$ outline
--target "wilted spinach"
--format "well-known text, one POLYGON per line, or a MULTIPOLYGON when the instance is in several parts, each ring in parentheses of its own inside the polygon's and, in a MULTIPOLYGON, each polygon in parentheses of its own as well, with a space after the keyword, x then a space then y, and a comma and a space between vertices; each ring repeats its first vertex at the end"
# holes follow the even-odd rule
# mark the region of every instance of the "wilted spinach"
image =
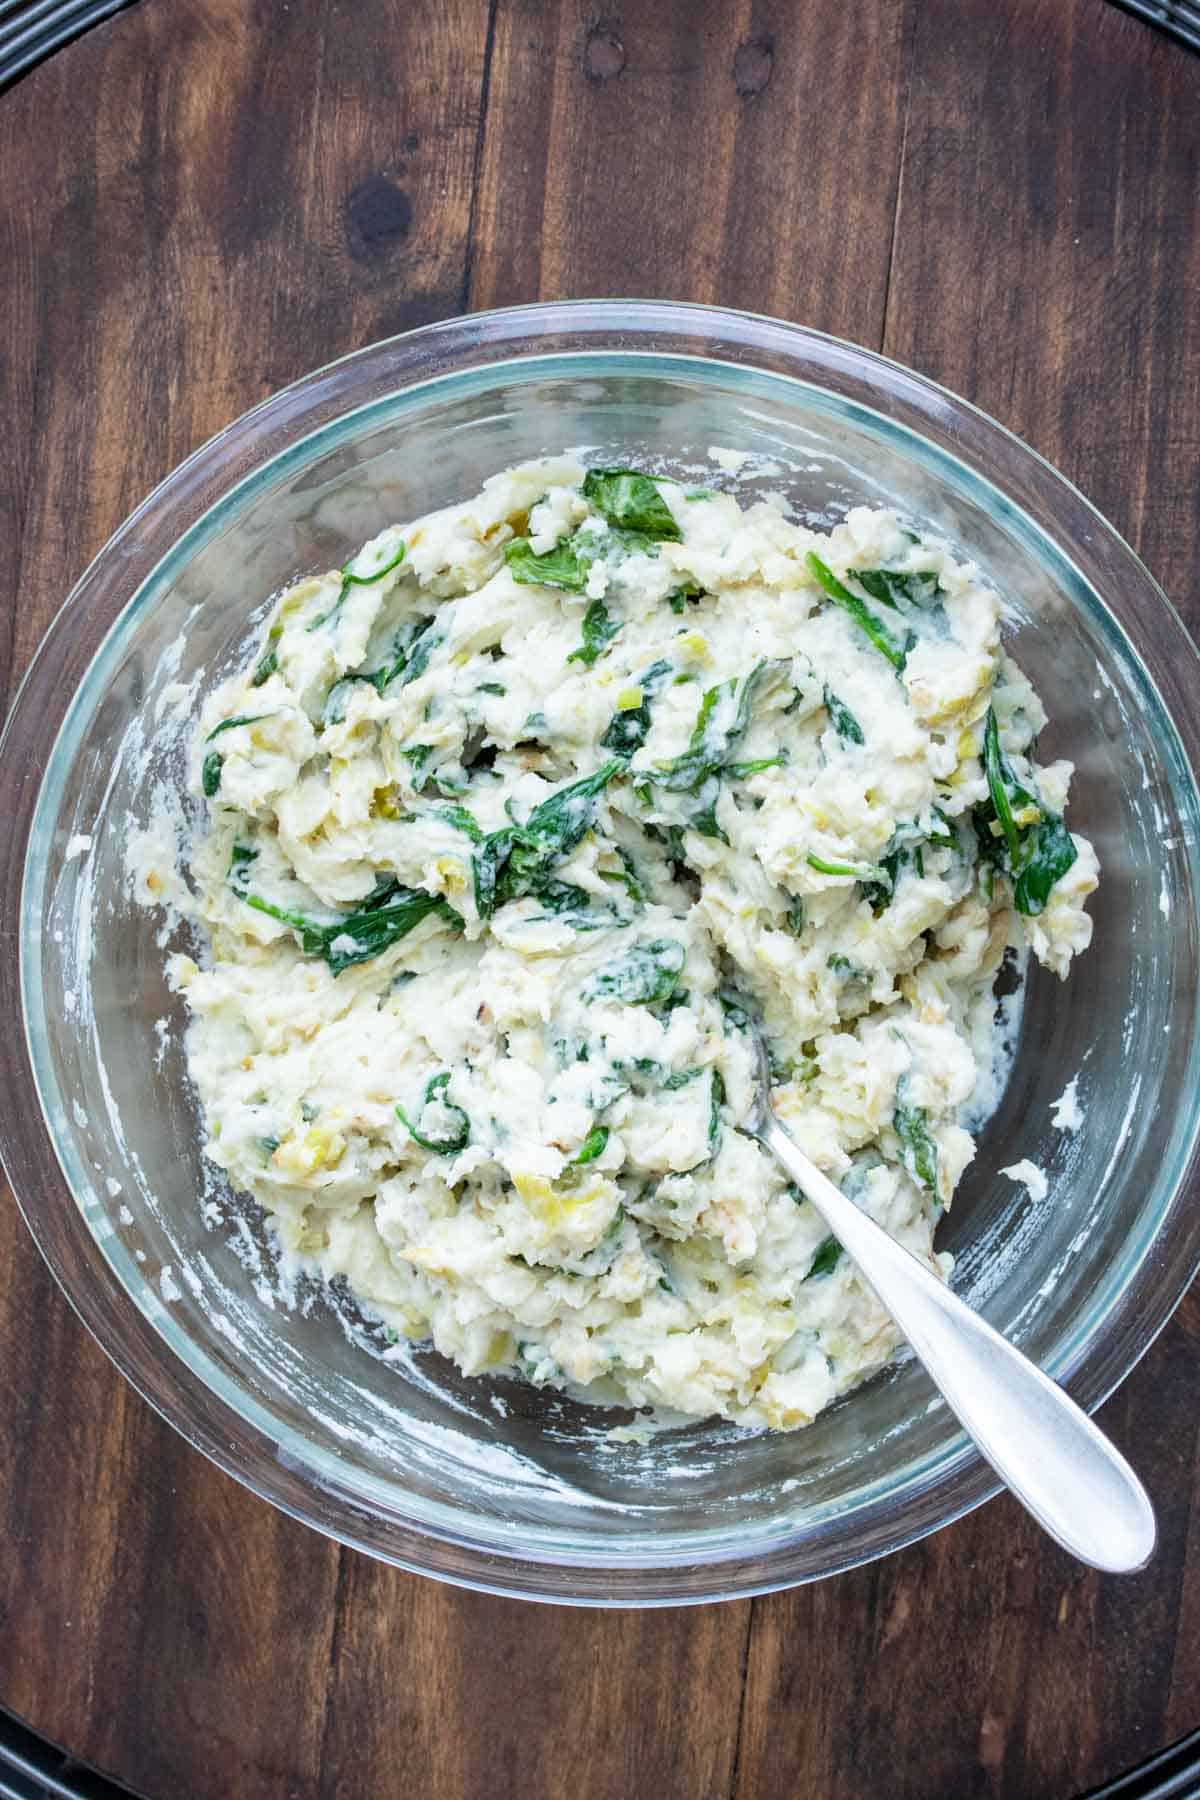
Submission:
POLYGON ((598 468, 588 471, 583 484, 583 495, 612 526, 643 533, 654 540, 678 540, 682 534, 655 481, 644 473, 628 468, 598 468))
POLYGON ((415 1142, 424 1149, 442 1155, 454 1154, 466 1147, 470 1136, 470 1121, 465 1111, 444 1097, 451 1078, 449 1071, 443 1071, 428 1080, 418 1114, 418 1123, 423 1124, 426 1110, 436 1103, 445 1117, 445 1125, 440 1134, 423 1134, 410 1120, 400 1104, 396 1104, 395 1112, 415 1142))
POLYGON ((831 1235, 824 1239, 815 1253, 804 1280, 829 1275, 837 1265, 844 1253, 842 1244, 836 1237, 831 1235))
POLYGON ((234 845, 229 879, 232 889, 252 908, 289 926, 297 934, 303 953, 323 957, 335 977, 353 965, 373 959, 412 930, 427 915, 436 913, 457 929, 462 929, 462 918, 441 895, 403 887, 394 876, 382 876, 370 894, 357 906, 333 920, 315 920, 295 910, 283 907, 249 891, 250 870, 258 852, 248 846, 234 845))
POLYGON ((843 609, 880 653, 884 655, 898 675, 903 671, 911 643, 911 635, 902 642, 861 598, 850 591, 814 552, 810 551, 805 556, 805 564, 828 596, 843 609))
POLYGON ((676 939, 659 939, 631 947, 617 962, 595 972, 585 985, 584 998, 599 1000, 615 1000, 627 1004, 659 1004, 669 1001, 675 994, 686 957, 684 946, 676 939))
POLYGON ((613 757, 592 774, 562 788, 535 807, 524 823, 515 823, 487 836, 473 858, 476 906, 481 918, 489 917, 498 905, 536 891, 548 879, 554 867, 572 851, 591 827, 599 796, 612 778, 625 770, 625 762, 613 757))
POLYGON ((567 662, 581 661, 588 666, 592 666, 621 629, 621 620, 614 621, 603 601, 594 599, 587 608, 582 625, 582 644, 567 657, 567 662))
POLYGON ((933 572, 906 573, 882 569, 849 571, 871 597, 899 611, 902 601, 922 608, 936 599, 939 587, 939 577, 933 572))
POLYGON ((902 1144, 902 1159, 905 1167, 914 1180, 936 1195, 938 1159, 937 1146, 929 1130, 927 1112, 922 1108, 908 1105, 898 1099, 894 1110, 893 1127, 902 1144))
POLYGON ((1015 909, 1028 917, 1042 913, 1055 884, 1072 867, 1078 852, 1061 816, 1045 807, 1040 797, 1019 783, 1000 744, 998 723, 993 707, 989 707, 985 724, 983 758, 990 803, 980 803, 974 810, 974 822, 983 860, 1003 869, 1012 881, 1015 909), (1018 814, 1034 811, 1035 817, 1019 823, 1018 814), (1000 829, 998 835, 992 828, 993 819, 1000 829))
POLYGON ((643 693, 639 706, 616 712, 600 741, 603 748, 612 750, 620 756, 631 759, 643 745, 651 727, 650 703, 672 671, 673 664, 664 659, 659 659, 646 670, 637 683, 643 693))
POLYGON ((823 694, 824 704, 836 732, 844 741, 861 745, 865 741, 862 729, 855 716, 826 684, 823 694))

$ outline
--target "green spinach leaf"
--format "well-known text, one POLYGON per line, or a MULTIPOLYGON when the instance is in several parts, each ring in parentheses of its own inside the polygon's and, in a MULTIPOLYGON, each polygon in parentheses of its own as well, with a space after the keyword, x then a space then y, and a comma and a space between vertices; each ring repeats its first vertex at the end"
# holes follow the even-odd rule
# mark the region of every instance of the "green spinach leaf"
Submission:
POLYGON ((704 1070, 697 1066, 673 1072, 663 1080, 662 1085, 665 1091, 677 1091, 690 1084, 701 1076, 704 1070))
POLYGON ((550 550, 541 554, 534 553, 529 538, 515 538, 505 548, 505 561, 515 581, 524 585, 543 585, 580 593, 585 590, 591 559, 581 560, 574 538, 562 541, 550 550))
POLYGON ((473 859, 476 906, 481 918, 489 917, 498 905, 533 892, 545 882, 556 865, 567 857, 592 826, 599 797, 611 779, 625 770, 625 761, 613 757, 592 774, 560 789, 538 805, 523 823, 515 823, 487 836, 473 859))
POLYGON ((393 680, 399 680, 401 686, 406 686, 423 676, 433 654, 445 640, 445 633, 436 628, 436 621, 430 620, 413 637, 406 650, 398 647, 392 664, 376 672, 371 678, 379 693, 383 693, 393 680))
POLYGON ((631 900, 638 905, 645 904, 646 892, 640 878, 634 860, 622 846, 616 844, 615 849, 622 866, 621 872, 600 871, 602 878, 607 881, 623 887, 631 900))
POLYGON ((442 896, 402 887, 395 877, 383 877, 363 902, 334 920, 314 920, 299 912, 281 906, 249 891, 250 867, 258 852, 246 846, 236 845, 231 863, 230 886, 252 908, 289 926, 297 933, 303 953, 323 957, 335 977, 348 967, 372 959, 407 934, 427 915, 436 913, 458 930, 464 921, 442 896))
POLYGON ((444 1071, 428 1080, 418 1114, 418 1124, 423 1127, 427 1110, 434 1106, 441 1118, 435 1117, 435 1127, 440 1125, 440 1129, 431 1129, 425 1133, 411 1122, 401 1105, 395 1105, 395 1111, 411 1137, 420 1147, 437 1154, 446 1155, 455 1154, 467 1146, 470 1135, 470 1121, 465 1111, 445 1098, 451 1073, 444 1071))
POLYGON ((207 736, 206 742, 210 742, 217 737, 227 731, 241 726, 256 723, 270 716, 268 713, 257 715, 243 715, 227 718, 219 722, 207 736))
POLYGON ((588 471, 583 484, 583 495, 612 526, 644 533, 655 540, 678 540, 682 534, 655 481, 637 470, 620 468, 599 468, 588 471))
POLYGON ((922 608, 931 603, 938 595, 939 577, 933 572, 904 573, 886 569, 862 570, 855 569, 849 572, 871 597, 899 611, 902 601, 922 608))
POLYGON ((231 888, 239 897, 244 897, 247 890, 252 866, 258 855, 257 848, 240 843, 233 846, 228 880, 231 888))
POLYGON ((831 1274, 843 1255, 843 1246, 835 1236, 830 1235, 819 1245, 804 1279, 810 1279, 831 1274))
POLYGON ((771 768, 784 766, 788 760, 786 752, 781 752, 775 755, 743 762, 734 762, 727 765, 723 772, 727 777, 734 780, 747 779, 757 773, 771 768))
POLYGON ((587 1134, 578 1153, 570 1160, 572 1166, 585 1165, 598 1159, 603 1153, 610 1135, 609 1127, 602 1125, 593 1125, 587 1134))
POLYGON ((823 694, 824 704, 837 735, 847 742, 862 745, 865 741, 862 729, 855 716, 826 684, 823 694))
POLYGON ((898 675, 903 671, 911 643, 910 639, 901 641, 861 598, 850 591, 814 552, 810 551, 805 556, 806 566, 827 594, 844 610, 877 650, 885 656, 898 675))
POLYGON ((678 981, 686 959, 685 947, 676 939, 659 939, 634 946, 618 961, 594 974, 585 985, 584 997, 593 1000, 614 1000, 627 1004, 657 1004, 669 1001, 676 993, 678 981))
POLYGON ((401 540, 397 553, 378 568, 367 574, 354 574, 349 563, 341 569, 341 586, 338 595, 329 611, 310 622, 307 629, 310 633, 335 620, 340 612, 346 598, 354 586, 372 585, 391 573, 400 565, 405 555, 405 545, 401 540))
POLYGON ((600 741, 602 747, 609 749, 626 759, 631 759, 643 745, 651 727, 650 703, 672 671, 673 665, 665 659, 660 659, 650 666, 637 682, 642 691, 642 700, 638 707, 616 712, 600 741))
POLYGON ((887 851, 881 859, 879 870, 875 876, 862 882, 862 891, 877 917, 882 913, 894 898, 903 870, 911 868, 918 877, 924 877, 924 847, 926 840, 914 825, 904 825, 897 828, 887 851))
POLYGON ((708 1127, 708 1157, 710 1161, 715 1155, 719 1146, 721 1131, 721 1107, 727 1097, 724 1079, 720 1070, 714 1068, 711 1075, 709 1120, 708 1127))
POLYGON ((434 807, 434 815, 466 835, 475 844, 481 844, 484 840, 485 835, 471 813, 464 807, 457 803, 434 807))
MULTIPOLYGON (((271 641, 269 633, 268 649, 255 668, 250 680, 250 687, 257 688, 261 686, 279 669, 276 643, 271 641)), ((272 633, 276 633, 276 628, 272 628, 272 633)), ((277 635, 282 635, 280 630, 277 635)))
POLYGON ((589 667, 594 664, 621 629, 621 620, 614 621, 603 601, 593 600, 587 608, 582 625, 582 644, 567 657, 567 662, 581 661, 589 667))
POLYGON ((1036 916, 1043 911, 1055 884, 1073 866, 1078 852, 1061 816, 1047 809, 1038 796, 1019 783, 1000 744, 998 723, 993 707, 989 707, 985 724, 983 759, 993 817, 1001 829, 999 838, 993 831, 985 808, 975 807, 975 827, 984 861, 1006 870, 1012 882, 1015 909, 1026 916, 1036 916), (1036 810, 1036 819, 1020 824, 1016 815, 1031 809, 1036 810))
POLYGON ((700 599, 704 591, 700 586, 689 578, 674 589, 667 596, 667 602, 673 613, 680 615, 684 613, 688 602, 700 599))
POLYGON ((903 1164, 912 1178, 936 1196, 938 1159, 937 1146, 929 1130, 927 1112, 922 1108, 907 1105, 898 1099, 894 1110, 893 1127, 901 1142, 903 1164))
POLYGON ((744 677, 731 678, 707 690, 703 695, 687 750, 651 772, 651 780, 669 792, 697 792, 709 778, 721 772, 730 758, 733 747, 747 729, 755 689, 770 665, 763 661, 744 677))
POLYGON ((750 1030, 752 1016, 751 1010, 743 998, 735 989, 726 987, 719 990, 718 997, 725 1023, 740 1031, 750 1030))
POLYGON ((619 922, 615 913, 597 906, 593 896, 577 885, 549 878, 535 889, 532 896, 543 909, 542 917, 559 917, 575 931, 583 932, 608 928, 619 922))

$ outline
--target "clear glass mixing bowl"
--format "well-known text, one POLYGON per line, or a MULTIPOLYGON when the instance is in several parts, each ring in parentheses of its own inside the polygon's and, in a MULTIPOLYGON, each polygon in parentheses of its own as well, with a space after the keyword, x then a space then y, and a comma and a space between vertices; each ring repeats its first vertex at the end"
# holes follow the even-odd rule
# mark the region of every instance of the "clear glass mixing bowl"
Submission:
POLYGON ((176 789, 200 696, 241 657, 266 597, 298 573, 331 567, 380 526, 473 493, 487 474, 520 459, 577 446, 694 476, 714 444, 772 460, 747 486, 784 488, 801 514, 895 499, 974 555, 1018 609, 1011 640, 1053 719, 1042 752, 1077 762, 1071 823, 1097 841, 1105 878, 1094 903, 1095 945, 1066 986, 1033 974, 1013 1076, 942 1232, 963 1294, 1089 1407, 1119 1383, 1165 1321, 1200 1259, 1200 1224, 1188 1185, 1198 1126, 1196 654, 1177 617, 1134 554, 1067 483, 1001 427, 926 381, 865 351, 774 321, 688 306, 591 301, 476 315, 367 348, 260 405, 193 456, 140 507, 85 573, 49 632, 17 700, 0 753, 8 827, 0 852, 0 987, 5 1017, 25 1024, 2 1038, 3 1156, 31 1229, 73 1304, 124 1373, 191 1442, 275 1504, 344 1541, 413 1569, 505 1593, 605 1604, 657 1604, 747 1594, 834 1572, 907 1543, 981 1502, 995 1484, 918 1367, 903 1362, 796 1435, 752 1436, 708 1422, 626 1444, 606 1435, 615 1419, 506 1379, 468 1379, 428 1350, 400 1359, 347 1299, 281 1278, 254 1211, 219 1187, 201 1157, 199 1123, 181 1049, 183 1010, 165 985, 163 920, 130 902, 122 863, 126 825, 152 816, 159 782, 176 789), (1040 1204, 997 1171, 1022 1156, 1045 1168, 1051 1192, 1040 1204), (1051 1106, 1074 1076, 1086 1122, 1075 1134, 1051 1126, 1051 1106))

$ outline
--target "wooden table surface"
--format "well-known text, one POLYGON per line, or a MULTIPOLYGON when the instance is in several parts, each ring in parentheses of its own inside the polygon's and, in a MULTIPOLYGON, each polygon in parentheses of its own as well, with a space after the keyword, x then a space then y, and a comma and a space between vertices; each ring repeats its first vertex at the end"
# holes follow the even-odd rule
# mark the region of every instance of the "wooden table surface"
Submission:
MULTIPOLYGON (((715 301, 780 315, 884 350, 981 404, 1059 464, 1135 544, 1196 627, 1200 552, 1200 59, 1100 0, 648 0, 606 17, 576 0, 141 0, 0 95, 0 417, 0 682, 18 676, 69 584, 134 503, 201 440, 278 386, 361 344, 459 311, 537 298, 629 294, 715 301)), ((755 1602, 638 1615, 550 1610, 456 1591, 373 1564, 278 1515, 193 1453, 127 1388, 74 1318, 6 1197, 0 1210, 0 1701, 59 1743, 158 1800, 493 1796, 585 1800, 1070 1797, 1200 1725, 1200 1476, 1196 1372, 1198 1289, 1101 1418, 1146 1476, 1162 1521, 1158 1559, 1138 1578, 1106 1579, 1075 1566, 1004 1500, 879 1566, 755 1602)))

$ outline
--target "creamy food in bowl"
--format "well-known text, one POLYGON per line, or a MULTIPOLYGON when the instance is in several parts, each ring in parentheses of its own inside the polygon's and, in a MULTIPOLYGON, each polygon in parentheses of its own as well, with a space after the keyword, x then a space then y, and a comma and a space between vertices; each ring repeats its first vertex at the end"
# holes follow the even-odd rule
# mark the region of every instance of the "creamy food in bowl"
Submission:
POLYGON ((33 1233, 75 1306, 128 1376, 191 1441, 274 1503, 347 1542, 422 1571, 519 1595, 643 1605, 742 1594, 828 1573, 912 1540, 987 1496, 990 1477, 865 1294, 739 1133, 746 1067, 738 1011, 764 1019, 792 1129, 918 1249, 952 1261, 955 1289, 1088 1405, 1122 1379, 1181 1295, 1200 1249, 1188 1187, 1199 1111, 1195 653, 1159 590, 1109 526, 1031 452, 959 400, 871 354, 774 321, 654 303, 585 303, 457 320, 366 350, 274 397, 199 452, 138 509, 81 580, 31 667, 0 750, 9 815, 0 868, 12 930, 0 936, 0 1002, 25 1028, 5 1035, 0 1149, 33 1233), (130 893, 133 860, 174 914, 130 893), (489 584, 503 631, 470 620, 489 584), (1093 919, 1094 945, 1059 979, 1093 919))
POLYGON ((1060 977, 1092 931, 1083 903, 1098 881, 1094 849, 1062 822, 1071 764, 1033 760, 1046 713, 1000 638, 1001 601, 976 570, 887 511, 856 508, 828 533, 795 522, 777 495, 744 508, 730 492, 558 459, 497 473, 474 499, 378 534, 340 569, 293 584, 277 601, 257 653, 207 700, 191 773, 210 810, 185 881, 135 837, 134 874, 144 899, 170 892, 202 926, 204 965, 179 952, 171 970, 194 1015, 188 1061, 204 1107, 208 1156, 267 1210, 287 1250, 350 1288, 397 1333, 431 1342, 469 1375, 517 1369, 534 1382, 632 1406, 783 1429, 803 1425, 893 1355, 896 1329, 837 1242, 740 1123, 751 1109, 750 1009, 764 1020, 775 1074, 774 1104, 808 1154, 901 1241, 941 1271, 932 1234, 975 1147, 963 1120, 986 1112, 1004 1042, 994 981, 1027 948, 1060 977))

